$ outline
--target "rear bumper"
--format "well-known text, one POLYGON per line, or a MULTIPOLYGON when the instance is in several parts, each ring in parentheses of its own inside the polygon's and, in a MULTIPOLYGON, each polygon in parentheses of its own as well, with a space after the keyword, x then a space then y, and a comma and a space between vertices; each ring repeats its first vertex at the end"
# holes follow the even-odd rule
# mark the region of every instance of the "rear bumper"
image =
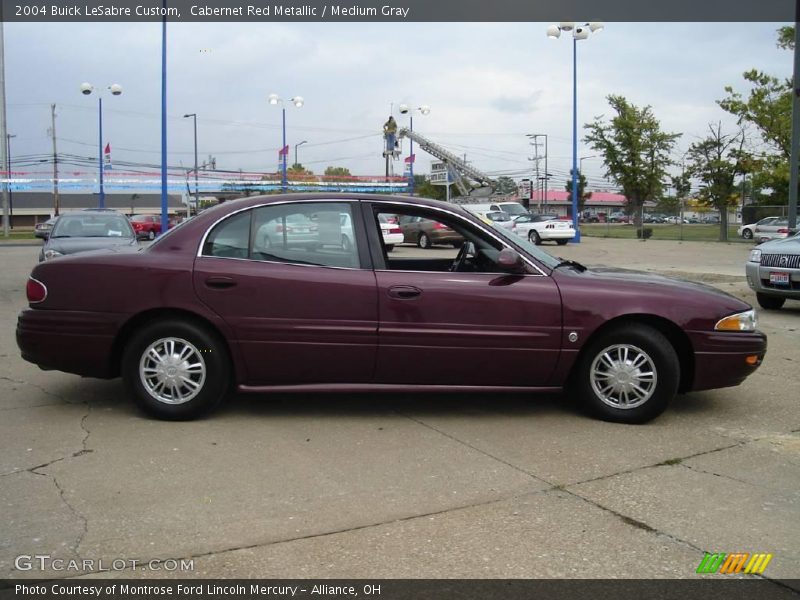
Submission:
POLYGON ((752 333, 740 332, 689 332, 689 336, 695 351, 694 375, 691 390, 695 391, 728 387, 739 385, 749 376, 757 370, 764 358, 767 347, 767 337, 762 333, 758 331, 752 333), (746 359, 753 356, 757 357, 755 364, 749 364, 746 359))
POLYGON ((571 239, 575 237, 576 233, 574 229, 571 228, 567 229, 541 230, 539 232, 541 240, 543 240, 571 239))
POLYGON ((19 314, 16 333, 16 339, 23 359, 47 370, 57 370, 89 377, 108 378, 117 376, 116 369, 112 363, 112 347, 122 316, 114 313, 103 313, 33 309, 25 309, 19 314))

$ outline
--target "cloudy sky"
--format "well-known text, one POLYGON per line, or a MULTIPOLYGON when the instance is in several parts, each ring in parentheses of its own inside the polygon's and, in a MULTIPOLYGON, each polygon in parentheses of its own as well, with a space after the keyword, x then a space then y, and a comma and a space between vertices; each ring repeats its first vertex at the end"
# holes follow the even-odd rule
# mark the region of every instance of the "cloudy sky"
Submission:
MULTIPOLYGON (((287 107, 288 144, 308 141, 300 149, 299 161, 318 173, 330 165, 345 166, 358 176, 383 174, 380 131, 392 104, 430 105, 430 115, 415 117, 414 129, 467 158, 487 172, 520 178, 530 171, 532 151, 525 133, 549 135, 549 171, 564 180, 571 162, 572 60, 571 37, 549 40, 541 23, 436 23, 366 24, 185 23, 168 25, 168 65, 169 163, 176 166, 193 164, 192 125, 182 114, 198 113, 199 157, 215 156, 220 170, 276 171, 281 140, 281 110, 266 103, 269 93, 306 98, 304 108, 287 107)), ((5 23, 5 47, 8 131, 15 135, 11 154, 21 160, 52 152, 49 134, 51 102, 57 105, 58 152, 95 158, 97 145, 97 101, 78 92, 84 80, 100 87, 119 82, 124 95, 104 98, 104 139, 112 144, 113 160, 157 164, 160 160, 160 23, 93 24, 5 23)), ((774 47, 778 24, 607 23, 605 30, 578 44, 579 125, 607 112, 606 95, 620 93, 638 105, 650 104, 666 131, 683 133, 679 153, 705 132, 708 122, 733 122, 714 102, 723 97, 725 84, 746 90, 741 74, 753 66, 786 78, 791 74, 792 53, 774 47)), ((593 186, 603 186, 601 161, 588 158, 583 167, 593 186)), ((417 172, 428 172, 431 158, 418 152, 417 172)), ((579 156, 595 154, 581 144, 579 156)))

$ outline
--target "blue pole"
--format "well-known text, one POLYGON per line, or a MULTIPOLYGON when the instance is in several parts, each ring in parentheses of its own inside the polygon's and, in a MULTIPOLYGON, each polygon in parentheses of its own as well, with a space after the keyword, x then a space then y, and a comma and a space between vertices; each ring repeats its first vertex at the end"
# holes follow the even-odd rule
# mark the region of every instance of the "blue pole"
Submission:
POLYGON ((98 109, 99 121, 99 201, 98 205, 100 209, 105 207, 104 178, 103 149, 102 114, 102 97, 98 97, 98 103, 99 111, 98 109))
MULTIPOLYGON (((167 21, 165 16, 162 22, 162 69, 161 118, 161 228, 162 234, 168 232, 168 204, 167 181, 167 44, 167 21)), ((166 10, 166 0, 163 0, 163 6, 166 10)))
POLYGON ((577 38, 573 37, 573 145, 572 168, 572 214, 573 226, 576 232, 572 241, 575 243, 580 243, 581 239, 578 221, 578 194, 577 153, 577 38))
MULTIPOLYGON (((414 173, 413 169, 414 165, 413 142, 413 138, 409 138, 410 142, 410 155, 409 153, 410 161, 410 183, 409 181, 410 189, 410 195, 413 196, 414 194, 414 173)), ((413 115, 410 115, 410 130, 413 134, 413 115)))
POLYGON ((282 146, 281 150, 282 156, 282 188, 284 193, 288 192, 287 173, 287 156, 288 152, 284 152, 286 149, 286 112, 285 105, 282 109, 282 146))

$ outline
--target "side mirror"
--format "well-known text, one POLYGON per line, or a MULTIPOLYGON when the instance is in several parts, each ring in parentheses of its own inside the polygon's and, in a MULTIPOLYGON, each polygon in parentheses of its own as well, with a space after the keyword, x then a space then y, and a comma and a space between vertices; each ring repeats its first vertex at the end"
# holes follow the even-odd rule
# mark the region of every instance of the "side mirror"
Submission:
POLYGON ((505 249, 501 250, 497 257, 496 264, 502 270, 511 273, 525 273, 525 264, 520 254, 514 250, 506 247, 505 249))

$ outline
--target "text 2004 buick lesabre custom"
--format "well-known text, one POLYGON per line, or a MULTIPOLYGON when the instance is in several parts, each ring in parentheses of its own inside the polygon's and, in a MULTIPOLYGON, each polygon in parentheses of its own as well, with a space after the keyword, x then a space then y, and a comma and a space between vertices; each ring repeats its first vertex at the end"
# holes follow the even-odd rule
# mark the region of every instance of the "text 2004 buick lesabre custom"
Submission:
POLYGON ((23 357, 43 368, 102 378, 122 376, 138 405, 153 416, 171 419, 193 418, 215 406, 232 388, 240 392, 297 391, 568 391, 601 419, 641 423, 662 413, 676 393, 738 385, 760 365, 766 349, 766 337, 755 329, 755 313, 748 304, 711 288, 642 273, 587 269, 576 263, 556 259, 526 241, 486 223, 456 206, 431 200, 367 195, 311 194, 252 198, 226 202, 173 229, 144 250, 92 252, 57 259, 35 266, 26 288, 30 306, 19 315, 17 339, 23 357), (456 230, 465 240, 454 260, 444 249, 415 249, 387 254, 380 228, 381 215, 422 217, 456 230))

